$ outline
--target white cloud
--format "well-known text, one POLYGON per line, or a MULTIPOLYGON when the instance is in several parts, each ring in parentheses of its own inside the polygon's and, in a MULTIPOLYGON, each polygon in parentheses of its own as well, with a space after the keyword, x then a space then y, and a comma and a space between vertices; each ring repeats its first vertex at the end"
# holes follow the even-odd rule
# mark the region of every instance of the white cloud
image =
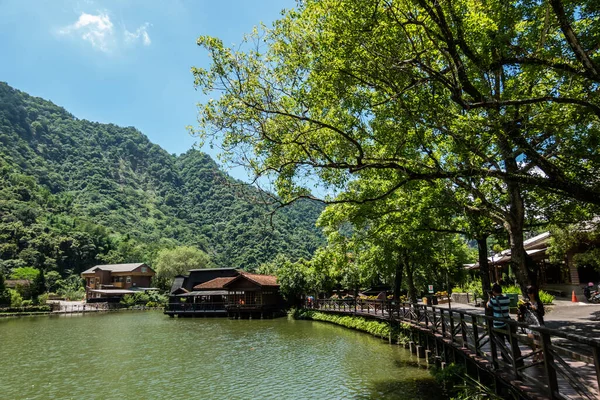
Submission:
POLYGON ((131 32, 126 29, 124 33, 125 35, 125 41, 128 43, 135 43, 140 39, 144 46, 148 46, 151 44, 151 40, 147 31, 147 29, 150 25, 149 23, 145 23, 145 24, 139 27, 135 32, 131 32))
POLYGON ((77 21, 73 24, 59 30, 59 33, 65 35, 79 35, 82 39, 91 43, 93 47, 97 48, 102 51, 108 51, 114 40, 114 31, 112 22, 107 14, 92 15, 86 13, 82 13, 77 21))
POLYGON ((82 12, 78 19, 75 23, 59 29, 58 33, 61 35, 79 37, 85 41, 89 42, 94 48, 107 53, 119 47, 122 43, 130 45, 140 42, 145 46, 151 45, 151 40, 147 30, 150 25, 149 23, 145 23, 133 32, 128 31, 125 27, 120 28, 116 28, 111 21, 109 16, 106 12, 95 15, 82 12))

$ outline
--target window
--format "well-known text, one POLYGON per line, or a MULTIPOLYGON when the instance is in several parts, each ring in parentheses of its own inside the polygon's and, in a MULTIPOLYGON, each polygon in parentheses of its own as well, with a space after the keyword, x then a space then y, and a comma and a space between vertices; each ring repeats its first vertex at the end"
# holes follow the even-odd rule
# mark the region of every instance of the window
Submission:
POLYGON ((126 283, 131 283, 131 276, 127 276, 126 279, 126 283))
POLYGON ((147 271, 147 267, 143 266, 141 268, 141 272, 144 273, 148 272, 147 271))

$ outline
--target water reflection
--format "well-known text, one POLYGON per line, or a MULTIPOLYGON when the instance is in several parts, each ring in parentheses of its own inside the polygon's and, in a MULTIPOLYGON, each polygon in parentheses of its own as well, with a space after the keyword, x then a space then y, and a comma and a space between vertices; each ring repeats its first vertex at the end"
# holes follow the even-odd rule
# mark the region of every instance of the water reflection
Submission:
POLYGON ((221 319, 171 319, 157 312, 98 314, 66 318, 43 317, 0 320, 0 389, 1 397, 13 399, 119 398, 178 399, 189 397, 208 399, 284 399, 313 398, 401 399, 439 399, 439 393, 427 371, 411 365, 410 354, 404 349, 365 334, 324 323, 283 319, 245 321, 221 319))

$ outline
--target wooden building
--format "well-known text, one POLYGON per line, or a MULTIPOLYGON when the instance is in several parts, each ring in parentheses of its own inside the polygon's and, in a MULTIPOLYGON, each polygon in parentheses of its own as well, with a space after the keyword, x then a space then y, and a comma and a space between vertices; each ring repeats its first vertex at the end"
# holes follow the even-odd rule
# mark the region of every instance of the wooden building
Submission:
POLYGON ((157 290, 151 287, 151 281, 155 273, 150 267, 143 263, 131 263, 124 264, 97 265, 81 273, 81 277, 85 279, 86 295, 86 300, 89 302, 107 301, 108 302, 118 302, 124 295, 135 293, 139 291, 157 290))
MULTIPOLYGON (((546 290, 552 290, 558 293, 563 293, 569 296, 573 290, 578 291, 581 284, 590 281, 596 281, 600 278, 600 274, 592 268, 587 268, 584 266, 578 266, 573 259, 575 254, 584 250, 584 248, 576 248, 569 251, 564 262, 554 263, 550 262, 548 255, 548 249, 550 245, 551 232, 545 232, 523 241, 524 248, 527 254, 539 267, 539 274, 538 279, 540 287, 546 290)), ((511 254, 511 249, 506 249, 489 257, 489 276, 491 282, 500 282, 504 277, 512 275, 513 271, 510 270, 511 254)), ((465 265, 466 270, 473 271, 474 275, 479 273, 479 263, 465 265)))
POLYGON ((172 316, 228 316, 234 318, 270 318, 282 314, 284 303, 279 291, 276 276, 253 274, 231 268, 222 268, 220 269, 192 270, 189 276, 179 276, 175 278, 171 291, 169 303, 165 309, 165 314, 172 316))

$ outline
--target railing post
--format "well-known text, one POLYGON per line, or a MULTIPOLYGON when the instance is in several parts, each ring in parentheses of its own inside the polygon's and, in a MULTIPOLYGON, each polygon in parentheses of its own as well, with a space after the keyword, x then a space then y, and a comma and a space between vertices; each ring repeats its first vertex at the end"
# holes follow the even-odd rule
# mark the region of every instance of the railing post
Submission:
MULTIPOLYGON (((513 372, 516 377, 520 376, 518 369, 519 364, 517 359, 521 357, 520 347, 519 349, 518 341, 516 337, 516 329, 511 324, 507 323, 506 326, 508 333, 510 348, 512 363, 513 372)), ((521 362, 522 364, 522 359, 521 362)))
POLYGON ((444 317, 444 312, 441 308, 440 311, 440 315, 441 327, 442 333, 441 331, 442 337, 445 337, 446 329, 446 327, 444 317))
POLYGON ((495 339, 495 334, 493 330, 493 320, 489 319, 486 319, 486 326, 488 333, 492 359, 492 364, 494 369, 497 370, 498 368, 498 357, 495 339))
POLYGON ((450 335, 451 343, 454 343, 455 339, 454 335, 455 331, 454 326, 454 322, 453 313, 451 309, 448 310, 450 321, 450 335))
POLYGON ((550 334, 543 331, 539 332, 541 336, 541 346, 543 351, 544 363, 544 367, 547 379, 549 394, 550 399, 555 399, 559 398, 558 391, 559 390, 556 372, 553 365, 554 363, 554 358, 550 350, 551 345, 551 341, 550 334))
POLYGON ((600 389, 600 349, 596 346, 592 346, 592 356, 593 356, 596 375, 597 380, 598 384, 598 388, 600 389))
POLYGON ((475 315, 471 315, 473 333, 474 345, 475 354, 479 356, 480 355, 479 340, 478 327, 477 322, 477 318, 475 315))
POLYGON ((466 323, 464 318, 464 314, 461 312, 460 314, 459 312, 460 318, 460 325, 463 344, 462 343, 463 348, 468 347, 467 344, 468 339, 467 336, 466 327, 466 323))

